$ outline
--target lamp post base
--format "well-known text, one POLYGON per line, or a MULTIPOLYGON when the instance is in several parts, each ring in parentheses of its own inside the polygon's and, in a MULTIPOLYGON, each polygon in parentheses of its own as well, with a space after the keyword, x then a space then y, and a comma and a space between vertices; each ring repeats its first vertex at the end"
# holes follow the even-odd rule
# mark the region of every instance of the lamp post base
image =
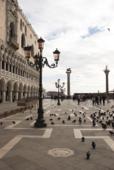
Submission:
POLYGON ((71 99, 71 96, 67 96, 67 99, 71 99))
POLYGON ((45 120, 36 120, 35 124, 34 125, 35 128, 43 128, 47 127, 47 123, 46 125, 45 120))
POLYGON ((57 105, 61 105, 59 101, 57 104, 57 105))

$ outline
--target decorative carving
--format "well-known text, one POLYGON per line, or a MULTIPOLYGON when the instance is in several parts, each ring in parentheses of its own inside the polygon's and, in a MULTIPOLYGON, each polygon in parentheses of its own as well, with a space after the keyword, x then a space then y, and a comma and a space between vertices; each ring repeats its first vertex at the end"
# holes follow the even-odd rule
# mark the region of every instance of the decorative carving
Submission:
POLYGON ((7 0, 7 4, 6 2, 7 8, 6 7, 7 11, 6 9, 7 13, 7 42, 10 47, 15 50, 16 50, 20 47, 19 46, 17 42, 17 18, 18 18, 17 16, 18 4, 16 0, 7 0))
POLYGON ((68 148, 54 148, 50 150, 49 149, 48 154, 54 157, 68 157, 74 155, 74 151, 68 148))

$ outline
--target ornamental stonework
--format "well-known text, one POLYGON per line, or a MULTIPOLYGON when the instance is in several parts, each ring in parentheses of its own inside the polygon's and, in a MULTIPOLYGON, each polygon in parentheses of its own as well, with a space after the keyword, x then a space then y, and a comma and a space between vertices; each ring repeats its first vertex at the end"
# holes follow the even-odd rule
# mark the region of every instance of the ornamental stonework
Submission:
POLYGON ((17 1, 11 0, 7 0, 6 7, 6 12, 7 22, 6 27, 7 27, 6 31, 7 30, 6 34, 6 38, 8 45, 9 45, 13 48, 14 47, 14 50, 17 42, 17 28, 18 22, 17 17, 18 19, 17 14, 18 6, 17 1), (14 45, 13 47, 12 45, 13 43, 14 45))
POLYGON ((54 157, 68 157, 74 155, 74 151, 68 148, 54 148, 50 150, 49 149, 48 154, 54 157))

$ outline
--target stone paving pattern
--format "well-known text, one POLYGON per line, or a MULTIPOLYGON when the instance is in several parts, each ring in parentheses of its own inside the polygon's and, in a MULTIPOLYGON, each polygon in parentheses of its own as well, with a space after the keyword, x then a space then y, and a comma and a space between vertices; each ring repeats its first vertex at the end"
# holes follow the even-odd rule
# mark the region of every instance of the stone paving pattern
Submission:
MULTIPOLYGON (((47 128, 41 129, 34 129, 32 126, 37 116, 37 105, 31 110, 26 110, 25 112, 16 114, 6 118, 0 120, 0 170, 62 170, 114 170, 114 152, 104 139, 100 139, 101 136, 105 136, 111 139, 112 144, 114 147, 114 136, 110 136, 108 130, 103 130, 99 125, 93 128, 91 123, 90 114, 95 111, 98 111, 100 107, 104 110, 114 110, 110 107, 113 105, 113 101, 112 101, 104 106, 92 106, 91 101, 83 102, 79 105, 71 100, 66 100, 62 102, 60 106, 57 106, 56 101, 46 100, 44 102, 45 115, 45 119, 47 123, 47 128), (76 118, 73 115, 72 109, 79 115, 79 111, 86 112, 86 122, 81 125, 77 121, 74 123, 71 122, 76 118), (72 150, 73 154, 67 157, 63 156, 58 157, 50 155, 48 151, 58 148, 60 153, 64 155, 66 149, 72 150), (81 138, 76 138, 74 133, 75 129, 81 132, 82 135, 91 137, 92 136, 97 137, 98 135, 99 138, 95 139, 85 137, 85 142, 81 142, 81 138), (96 148, 97 149, 93 150, 90 143, 94 140, 96 143, 96 148), (89 150, 91 154, 90 160, 86 160, 86 152, 89 150), (67 120, 68 114, 72 117, 70 121, 67 120), (62 119, 57 120, 59 116, 62 119), (3 152, 5 155, 1 156, 3 152), (50 114, 54 114, 51 117, 50 114), (65 123, 62 123, 64 119, 65 123), (30 118, 29 120, 26 118, 30 118), (54 124, 50 123, 53 122, 54 124)), ((79 137, 78 132, 76 135, 79 137)))

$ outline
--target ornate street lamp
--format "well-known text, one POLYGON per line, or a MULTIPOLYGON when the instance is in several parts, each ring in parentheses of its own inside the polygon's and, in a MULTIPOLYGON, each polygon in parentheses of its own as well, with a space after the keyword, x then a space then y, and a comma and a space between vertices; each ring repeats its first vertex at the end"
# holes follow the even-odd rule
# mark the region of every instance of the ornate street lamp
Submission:
POLYGON ((61 105, 60 100, 60 89, 61 91, 65 84, 64 81, 61 86, 60 83, 60 79, 58 79, 56 83, 55 81, 55 85, 57 89, 58 87, 58 100, 57 105, 61 105))
MULTIPOLYGON (((45 124, 44 115, 43 105, 42 98, 43 98, 42 95, 42 90, 43 92, 42 85, 42 67, 46 66, 45 65, 49 67, 50 68, 56 68, 58 64, 60 52, 57 48, 53 53, 55 63, 54 63, 50 65, 49 64, 47 58, 42 56, 43 49, 44 47, 44 43, 45 41, 41 38, 39 39, 38 40, 38 47, 39 51, 37 55, 34 56, 34 64, 31 65, 36 68, 37 71, 39 71, 39 101, 38 116, 34 125, 35 128, 42 128, 47 126, 46 122, 45 124)), ((24 48, 25 52, 25 56, 28 62, 29 63, 30 63, 29 60, 31 56, 31 50, 30 46, 28 47, 26 47, 24 48)))
POLYGON ((43 92, 42 87, 42 67, 46 65, 47 66, 50 68, 54 68, 57 67, 59 59, 60 52, 56 49, 53 53, 54 58, 55 62, 55 65, 54 63, 50 65, 49 64, 47 58, 42 56, 43 49, 44 47, 44 43, 45 41, 41 38, 39 39, 38 40, 38 45, 39 51, 38 55, 36 55, 34 56, 35 64, 34 64, 36 68, 39 72, 39 105, 38 112, 38 116, 34 125, 35 128, 42 128, 47 126, 46 122, 45 124, 44 115, 43 105, 42 98, 42 90, 43 92))

